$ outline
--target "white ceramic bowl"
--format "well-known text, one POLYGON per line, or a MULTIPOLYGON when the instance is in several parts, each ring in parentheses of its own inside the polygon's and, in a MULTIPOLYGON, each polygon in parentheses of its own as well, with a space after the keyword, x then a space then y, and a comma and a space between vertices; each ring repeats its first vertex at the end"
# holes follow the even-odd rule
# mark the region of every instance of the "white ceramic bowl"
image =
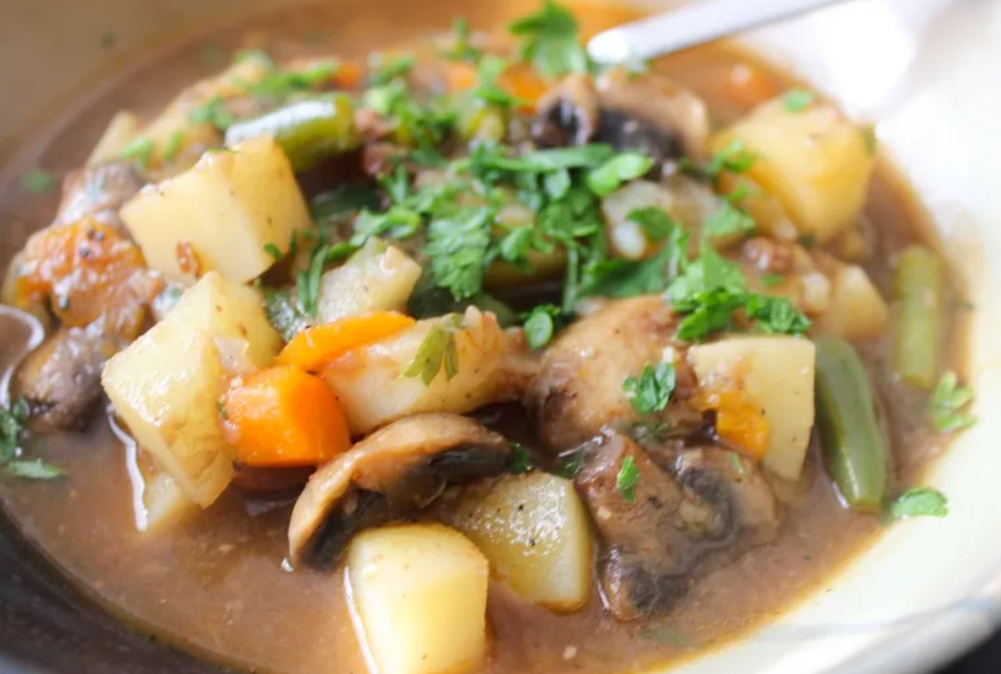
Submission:
MULTIPOLYGON (((807 80, 861 120, 876 121, 880 147, 896 161, 931 215, 941 239, 975 306, 969 360, 979 422, 934 465, 927 480, 948 495, 952 511, 945 519, 920 519, 899 524, 822 589, 770 625, 725 648, 684 664, 678 671, 693 674, 911 673, 929 670, 972 645, 1001 621, 1001 430, 1001 392, 1001 263, 1001 211, 1001 134, 997 129, 1001 107, 1001 0, 856 0, 745 37, 745 41, 771 60, 807 80)), ((222 0, 93 0, 65 5, 66 11, 36 0, 3 0, 0 27, 0 158, 17 147, 28 121, 40 111, 56 109, 68 90, 94 78, 129 49, 154 41, 232 9, 238 3, 222 0), (113 29, 119 41, 111 53, 95 48, 97 37, 113 29), (29 55, 31 67, 14 67, 29 55)), ((238 4, 244 13, 281 4, 280 0, 244 0, 238 4)))

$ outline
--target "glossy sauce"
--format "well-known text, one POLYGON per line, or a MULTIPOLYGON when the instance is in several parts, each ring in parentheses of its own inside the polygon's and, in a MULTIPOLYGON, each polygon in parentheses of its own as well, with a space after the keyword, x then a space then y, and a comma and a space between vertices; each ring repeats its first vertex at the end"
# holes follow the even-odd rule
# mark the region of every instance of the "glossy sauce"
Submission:
MULTIPOLYGON (((5 505, 26 536, 98 599, 137 625, 222 661, 285 674, 362 674, 366 671, 344 600, 342 574, 282 570, 291 501, 253 501, 228 493, 205 514, 176 531, 163 534, 137 534, 126 450, 102 420, 85 436, 50 437, 34 441, 31 451, 67 469, 69 478, 45 484, 2 479, 0 490, 5 505)), ((700 582, 667 618, 655 624, 620 624, 605 616, 596 592, 586 609, 564 616, 520 602, 495 583, 490 592, 489 614, 493 643, 489 673, 627 672, 648 669, 721 643, 761 620, 774 617, 805 593, 823 591, 840 565, 865 548, 880 528, 876 518, 845 512, 818 465, 814 447, 803 480, 778 495, 788 504, 780 538, 773 544, 755 550, 700 582)), ((392 0, 373 13, 364 1, 275 15, 254 25, 240 26, 212 38, 226 52, 239 46, 265 46, 278 58, 305 53, 356 56, 442 30, 461 11, 477 29, 494 28, 537 7, 534 1, 499 3, 420 3, 392 0)), ((198 57, 208 42, 191 43, 116 82, 105 97, 86 103, 73 123, 44 139, 39 153, 14 163, 66 170, 81 164, 113 113, 122 107, 152 115, 186 84, 214 70, 198 57)), ((743 77, 747 57, 723 45, 692 50, 665 60, 659 67, 706 99, 717 126, 747 111, 751 103, 733 98, 731 80, 743 77)), ((867 215, 877 226, 877 266, 866 267, 887 295, 886 254, 916 237, 919 211, 884 164, 874 178, 867 215)), ((913 430, 907 403, 892 384, 879 381, 898 458, 898 476, 905 480, 942 447, 935 440, 913 430)), ((27 196, 11 183, 0 187, 4 232, 1 262, 5 264, 31 231, 46 224, 55 209, 54 197, 27 196)), ((584 32, 590 33, 629 17, 624 9, 577 8, 584 32)), ((770 71, 764 84, 782 92, 788 81, 770 71)), ((876 344, 866 352, 874 363, 881 359, 876 344)))

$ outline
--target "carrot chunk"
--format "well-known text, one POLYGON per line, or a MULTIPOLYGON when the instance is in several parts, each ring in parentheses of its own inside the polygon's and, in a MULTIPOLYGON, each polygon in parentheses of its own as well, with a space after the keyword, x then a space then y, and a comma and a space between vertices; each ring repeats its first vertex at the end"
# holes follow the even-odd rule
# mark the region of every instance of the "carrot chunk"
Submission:
POLYGON ((278 366, 267 369, 246 378, 228 391, 223 400, 222 409, 226 439, 237 449, 237 462, 250 467, 283 467, 319 465, 348 450, 351 444, 346 417, 336 397, 322 380, 295 368, 278 366))
POLYGON ((306 329, 291 340, 278 356, 276 363, 282 365, 293 366, 306 371, 315 371, 344 353, 395 334, 415 324, 415 320, 397 312, 391 311, 375 311, 360 316, 341 319, 328 324, 306 329))

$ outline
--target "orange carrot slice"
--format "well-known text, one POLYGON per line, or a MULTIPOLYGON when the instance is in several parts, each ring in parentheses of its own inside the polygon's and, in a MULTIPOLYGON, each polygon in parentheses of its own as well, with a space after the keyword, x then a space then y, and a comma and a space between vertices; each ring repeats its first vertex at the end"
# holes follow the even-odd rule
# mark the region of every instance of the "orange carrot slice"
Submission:
POLYGON ((347 352, 397 333, 415 324, 415 320, 397 312, 389 311, 375 311, 361 316, 342 319, 328 324, 306 329, 290 341, 278 356, 276 363, 280 365, 289 365, 308 371, 314 371, 347 352))
POLYGON ((273 367, 254 374, 229 390, 223 400, 222 411, 226 438, 236 448, 238 463, 253 467, 285 467, 319 465, 348 450, 351 444, 346 417, 335 395, 321 379, 291 367, 273 367))

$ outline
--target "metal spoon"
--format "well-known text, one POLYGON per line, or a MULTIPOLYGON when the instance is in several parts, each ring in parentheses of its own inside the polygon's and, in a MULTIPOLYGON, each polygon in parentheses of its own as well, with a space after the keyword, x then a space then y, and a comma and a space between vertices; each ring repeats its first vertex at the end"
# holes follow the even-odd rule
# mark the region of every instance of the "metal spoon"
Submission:
POLYGON ((616 27, 594 36, 587 45, 588 52, 595 61, 606 64, 642 61, 768 23, 788 18, 833 4, 843 0, 706 0, 679 9, 616 27))

